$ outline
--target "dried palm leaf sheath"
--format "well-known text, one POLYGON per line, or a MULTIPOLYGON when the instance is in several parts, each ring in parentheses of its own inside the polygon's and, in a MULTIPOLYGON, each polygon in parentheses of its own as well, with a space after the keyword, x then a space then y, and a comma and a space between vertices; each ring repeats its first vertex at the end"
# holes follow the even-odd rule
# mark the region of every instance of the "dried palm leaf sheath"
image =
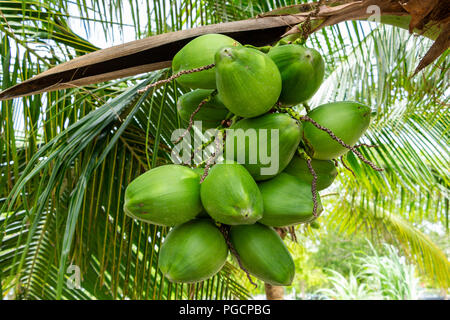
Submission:
POLYGON ((22 83, 8 89, 0 93, 0 100, 9 99, 16 97, 96 83, 156 70, 170 66, 172 58, 184 45, 197 36, 209 33, 221 33, 229 36, 244 44, 261 45, 275 41, 290 28, 301 22, 303 18, 290 16, 286 17, 267 17, 213 25, 158 35, 101 50, 79 57, 48 70, 22 83))

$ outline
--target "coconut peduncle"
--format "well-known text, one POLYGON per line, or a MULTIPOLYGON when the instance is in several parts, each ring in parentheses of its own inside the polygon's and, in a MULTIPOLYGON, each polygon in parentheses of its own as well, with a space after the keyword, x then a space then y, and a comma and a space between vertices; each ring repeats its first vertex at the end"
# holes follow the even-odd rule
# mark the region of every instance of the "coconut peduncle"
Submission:
POLYGON ((340 159, 341 162, 345 169, 346 169, 351 172, 354 177, 356 177, 356 176, 353 170, 349 167, 347 165, 344 160, 344 156, 341 156, 340 159))
POLYGON ((312 196, 313 204, 313 216, 317 218, 317 210, 318 206, 317 197, 317 175, 312 165, 312 160, 304 151, 304 150, 299 151, 302 153, 306 160, 307 165, 310 172, 313 178, 312 180, 311 187, 312 196))
POLYGON ((335 167, 338 167, 339 165, 339 164, 337 159, 332 159, 332 160, 334 163, 335 167))
POLYGON ((273 46, 268 45, 266 46, 258 47, 251 45, 247 44, 243 46, 246 46, 244 47, 251 48, 255 49, 264 53, 268 53, 272 47, 273 46))
MULTIPOLYGON (((198 152, 202 151, 207 147, 213 142, 216 140, 216 136, 212 136, 211 139, 201 145, 200 147, 193 151, 193 152, 190 159, 191 163, 195 160, 194 159, 198 152)), ((226 119, 222 120, 221 124, 215 128, 217 130, 221 132, 223 136, 224 138, 226 133, 224 130, 230 126, 232 121, 232 119, 228 119, 228 115, 226 119)), ((205 162, 197 164, 199 165, 196 166, 199 167, 205 162)))
MULTIPOLYGON (((308 14, 305 21, 298 26, 301 32, 301 39, 303 43, 307 40, 309 36, 312 32, 313 27, 312 26, 311 19, 312 17, 316 17, 319 13, 320 11, 320 7, 327 1, 321 0, 319 0, 315 7, 315 9, 308 14)), ((320 24, 320 20, 318 21, 314 21, 315 24, 320 24)))
POLYGON ((195 115, 199 112, 203 105, 210 101, 217 93, 217 90, 214 90, 209 96, 201 101, 196 109, 197 110, 194 110, 190 116, 189 123, 187 128, 183 133, 175 142, 175 144, 179 143, 186 135, 191 129, 193 125, 193 120, 195 115))
POLYGON ((204 143, 198 148, 192 152, 190 160, 190 161, 192 164, 194 160, 196 155, 200 152, 202 151, 212 143, 215 139, 214 135, 211 139, 204 143))
POLYGON ((289 235, 290 234, 292 241, 295 241, 293 242, 298 243, 298 241, 297 237, 295 233, 295 226, 290 226, 288 227, 287 227, 289 235))
POLYGON ((153 87, 170 82, 177 78, 178 78, 183 75, 192 73, 199 72, 213 68, 216 64, 211 64, 209 65, 203 66, 201 67, 188 70, 184 70, 177 73, 166 79, 160 80, 153 83, 140 90, 136 91, 140 94, 144 93, 144 92, 153 87))
MULTIPOLYGON (((217 157, 221 148, 223 148, 223 145, 221 146, 217 138, 217 136, 214 141, 215 143, 215 152, 207 159, 206 164, 203 175, 202 176, 200 180, 200 184, 203 183, 203 182, 207 176, 212 165, 214 161, 217 157)), ((225 139, 226 132, 223 133, 223 134, 222 143, 225 139)))
MULTIPOLYGON (((191 164, 193 162, 198 152, 202 151, 207 147, 213 142, 216 140, 216 136, 212 136, 208 141, 204 143, 198 148, 192 152, 190 160, 191 164)), ((234 118, 230 119, 230 115, 227 115, 226 119, 222 120, 220 125, 215 128, 217 130, 221 132, 223 136, 224 138, 225 136, 225 128, 226 128, 230 127, 233 120, 233 119, 234 118)), ((195 167, 200 167, 204 162, 200 163, 195 167)))
POLYGON ((308 114, 311 110, 310 106, 305 102, 302 103, 302 104, 305 109, 308 114))
POLYGON ((379 146, 375 145, 371 145, 364 143, 360 143, 362 144, 358 144, 353 147, 355 148, 359 148, 363 146, 365 147, 372 148, 376 148, 379 146))
POLYGON ((238 253, 237 252, 234 248, 229 238, 229 233, 230 227, 229 225, 221 224, 219 228, 219 229, 222 233, 225 239, 229 249, 236 259, 240 268, 245 272, 250 283, 255 286, 256 289, 258 287, 256 283, 252 281, 250 274, 247 269, 243 266, 238 253))

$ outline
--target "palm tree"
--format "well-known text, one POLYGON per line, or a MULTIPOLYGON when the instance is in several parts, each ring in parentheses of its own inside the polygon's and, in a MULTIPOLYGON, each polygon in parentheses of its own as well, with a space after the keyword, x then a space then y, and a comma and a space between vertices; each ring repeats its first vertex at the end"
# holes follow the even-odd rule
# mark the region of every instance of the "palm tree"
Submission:
MULTIPOLYGON (((246 299, 250 295, 241 282, 245 274, 231 261, 212 279, 193 285, 172 284, 158 271, 158 250, 167 228, 138 222, 126 216, 122 210, 124 191, 129 182, 148 169, 170 162, 171 132, 184 126, 176 111, 176 100, 186 90, 171 82, 142 93, 137 92, 147 85, 170 75, 170 60, 178 47, 192 36, 192 28, 220 23, 224 31, 231 30, 246 43, 267 44, 277 40, 288 29, 279 22, 293 18, 289 15, 302 10, 311 13, 296 21, 312 28, 306 45, 317 48, 327 60, 326 79, 320 90, 309 103, 313 107, 332 100, 358 100, 376 109, 376 118, 363 142, 378 148, 360 147, 364 156, 385 169, 383 173, 373 171, 348 153, 333 192, 326 199, 327 212, 320 218, 326 226, 346 233, 365 232, 397 245, 410 260, 416 263, 420 271, 442 288, 449 288, 450 264, 444 252, 421 231, 425 221, 448 234, 448 99, 447 94, 448 70, 447 46, 439 35, 445 33, 446 24, 427 28, 426 36, 418 37, 401 28, 423 29, 413 5, 405 8, 395 6, 400 18, 381 16, 381 24, 347 20, 367 18, 367 12, 359 16, 357 10, 346 20, 337 12, 335 22, 322 28, 323 12, 310 6, 291 7, 260 18, 271 26, 250 19, 235 30, 227 22, 247 19, 295 3, 295 1, 138 1, 78 1, 74 2, 17 0, 0 3, 0 15, 2 83, 0 122, 0 281, 2 297, 30 299, 246 299), (92 33, 101 34, 110 42, 119 34, 134 33, 140 41, 100 51, 98 45, 80 36, 81 31, 86 38, 92 33), (175 41, 169 37, 158 46, 148 37, 160 34, 158 40, 175 30, 182 30, 177 45, 160 48, 175 41), (125 58, 130 49, 136 56, 125 58), (84 26, 75 32, 74 24, 84 26), (421 72, 413 76, 418 65, 421 72)), ((334 1, 336 5, 352 5, 350 1, 334 1)), ((378 3, 382 8, 391 1, 369 1, 378 3)), ((449 16, 445 9, 443 16, 432 16, 438 20, 449 16)))

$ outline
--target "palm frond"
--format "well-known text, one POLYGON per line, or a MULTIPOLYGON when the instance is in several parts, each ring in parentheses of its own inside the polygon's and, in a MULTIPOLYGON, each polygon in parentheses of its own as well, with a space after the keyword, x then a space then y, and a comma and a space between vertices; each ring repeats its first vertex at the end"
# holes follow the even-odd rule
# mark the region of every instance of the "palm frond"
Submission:
POLYGON ((349 234, 361 232, 381 238, 388 242, 393 243, 400 247, 410 260, 418 266, 420 271, 431 279, 443 288, 447 288, 450 282, 450 263, 444 252, 423 233, 419 229, 396 213, 395 208, 391 208, 392 212, 376 206, 366 199, 360 204, 353 199, 353 193, 349 192, 345 195, 340 197, 338 201, 334 201, 330 203, 330 209, 325 219, 331 228, 335 228, 341 232, 349 234))

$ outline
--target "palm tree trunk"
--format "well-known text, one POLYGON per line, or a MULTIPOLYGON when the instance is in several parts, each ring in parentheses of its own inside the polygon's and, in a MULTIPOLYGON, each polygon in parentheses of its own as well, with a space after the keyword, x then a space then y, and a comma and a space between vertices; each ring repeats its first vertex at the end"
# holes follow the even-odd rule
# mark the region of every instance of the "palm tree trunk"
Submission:
POLYGON ((266 299, 269 300, 284 300, 284 287, 280 286, 274 286, 267 283, 265 283, 265 287, 266 299))

